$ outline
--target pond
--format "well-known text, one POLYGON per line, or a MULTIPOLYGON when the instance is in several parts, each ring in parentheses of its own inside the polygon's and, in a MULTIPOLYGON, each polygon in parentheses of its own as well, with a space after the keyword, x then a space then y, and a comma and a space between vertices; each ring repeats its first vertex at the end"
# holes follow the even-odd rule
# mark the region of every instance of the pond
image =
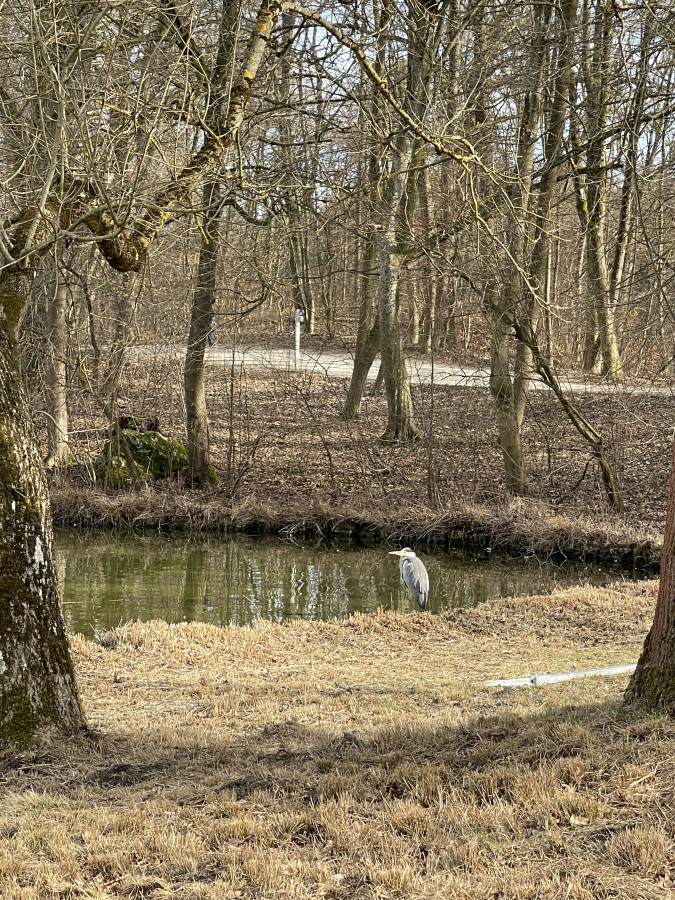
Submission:
MULTIPOLYGON (((373 612, 380 608, 404 611, 418 608, 399 581, 398 558, 386 554, 391 547, 365 548, 349 543, 314 543, 252 538, 196 540, 171 537, 114 536, 109 534, 56 532, 55 550, 68 630, 92 637, 98 632, 131 620, 202 621, 218 624, 247 625, 261 618, 278 622, 297 617, 319 620, 346 617, 355 612, 373 612)), ((429 611, 436 612, 455 607, 469 607, 501 596, 530 595, 580 583, 600 584, 627 575, 624 571, 570 563, 559 565, 537 561, 474 560, 458 552, 433 554, 420 552, 430 575, 429 611)))

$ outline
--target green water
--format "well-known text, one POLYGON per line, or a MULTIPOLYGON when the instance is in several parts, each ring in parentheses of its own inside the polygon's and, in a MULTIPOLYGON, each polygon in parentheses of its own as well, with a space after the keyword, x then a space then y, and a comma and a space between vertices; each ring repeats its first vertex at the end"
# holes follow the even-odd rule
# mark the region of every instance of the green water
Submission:
MULTIPOLYGON (((255 539, 197 541, 164 537, 122 537, 103 534, 60 532, 56 536, 56 558, 62 590, 66 622, 70 630, 92 638, 97 630, 110 628, 131 620, 203 621, 219 624, 248 624, 261 618, 279 622, 295 617, 319 620, 384 609, 413 610, 417 607, 399 581, 398 558, 387 556, 387 548, 368 549, 347 545, 298 543, 255 539)), ((473 561, 458 553, 420 554, 428 569, 430 580, 429 610, 435 612, 454 607, 469 607, 496 597, 549 592, 557 586, 585 583, 601 583, 621 576, 593 566, 539 564, 535 562, 473 561)))

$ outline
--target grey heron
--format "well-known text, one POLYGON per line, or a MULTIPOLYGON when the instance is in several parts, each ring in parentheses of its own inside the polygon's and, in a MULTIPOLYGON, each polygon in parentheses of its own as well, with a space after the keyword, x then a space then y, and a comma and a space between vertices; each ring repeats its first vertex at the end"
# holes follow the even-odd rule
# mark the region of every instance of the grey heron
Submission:
POLYGON ((424 565, 412 549, 406 547, 397 551, 390 551, 389 555, 396 555, 400 557, 400 569, 401 583, 406 585, 421 609, 425 609, 427 605, 429 586, 428 574, 424 565))

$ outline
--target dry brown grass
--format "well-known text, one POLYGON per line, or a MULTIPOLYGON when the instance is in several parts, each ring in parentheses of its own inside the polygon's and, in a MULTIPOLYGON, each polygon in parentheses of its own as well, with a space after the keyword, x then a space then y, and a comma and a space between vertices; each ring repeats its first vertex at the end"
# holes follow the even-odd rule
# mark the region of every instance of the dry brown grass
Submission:
POLYGON ((47 741, 32 753, 7 753, 0 760, 0 895, 5 900, 44 898, 333 898, 468 898, 472 900, 634 898, 672 897, 675 723, 622 708, 623 679, 588 679, 539 689, 503 690, 482 687, 485 678, 634 661, 653 613, 655 583, 608 589, 574 589, 553 596, 501 601, 489 607, 455 611, 444 616, 384 614, 323 623, 299 621, 237 629, 204 625, 130 624, 101 636, 101 644, 73 641, 82 696, 95 737, 47 741))
POLYGON ((451 512, 399 506, 387 508, 372 507, 369 512, 344 504, 337 513, 329 500, 288 499, 284 502, 248 498, 233 502, 216 492, 177 490, 175 484, 148 485, 139 490, 107 492, 96 486, 86 486, 67 479, 51 483, 52 509, 55 525, 62 527, 76 526, 91 529, 118 529, 123 531, 166 530, 206 533, 243 532, 337 537, 354 536, 365 542, 392 540, 480 552, 488 548, 495 554, 593 560, 606 564, 621 564, 626 568, 658 572, 662 533, 651 527, 636 524, 600 509, 594 517, 554 513, 540 500, 512 498, 492 505, 456 501, 451 512))

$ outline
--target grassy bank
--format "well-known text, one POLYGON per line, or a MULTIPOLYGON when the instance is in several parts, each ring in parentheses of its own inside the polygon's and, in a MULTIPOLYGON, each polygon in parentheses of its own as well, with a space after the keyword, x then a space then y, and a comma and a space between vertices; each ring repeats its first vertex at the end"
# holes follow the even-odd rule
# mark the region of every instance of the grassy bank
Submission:
POLYGON ((129 531, 169 531, 193 533, 238 533, 353 538, 365 543, 400 542, 437 548, 463 549, 478 554, 501 554, 589 560, 622 565, 626 568, 658 572, 662 534, 654 528, 630 522, 621 517, 600 512, 596 516, 556 513, 536 499, 504 501, 492 504, 456 504, 453 510, 407 510, 371 507, 368 511, 344 506, 337 510, 305 500, 275 504, 254 500, 228 500, 217 491, 178 491, 174 485, 156 484, 137 490, 106 492, 95 486, 87 486, 63 479, 53 483, 51 492, 54 523, 58 526, 129 531))
POLYGON ((322 623, 300 621, 238 629, 202 625, 131 624, 103 635, 100 643, 73 642, 82 697, 94 736, 49 742, 31 753, 8 753, 0 759, 0 895, 7 900, 62 897, 245 898, 523 898, 664 898, 672 896, 675 723, 622 708, 623 679, 588 679, 539 689, 503 690, 483 687, 484 679, 635 661, 654 612, 654 582, 604 589, 577 589, 546 597, 510 600, 442 616, 386 614, 322 623))

